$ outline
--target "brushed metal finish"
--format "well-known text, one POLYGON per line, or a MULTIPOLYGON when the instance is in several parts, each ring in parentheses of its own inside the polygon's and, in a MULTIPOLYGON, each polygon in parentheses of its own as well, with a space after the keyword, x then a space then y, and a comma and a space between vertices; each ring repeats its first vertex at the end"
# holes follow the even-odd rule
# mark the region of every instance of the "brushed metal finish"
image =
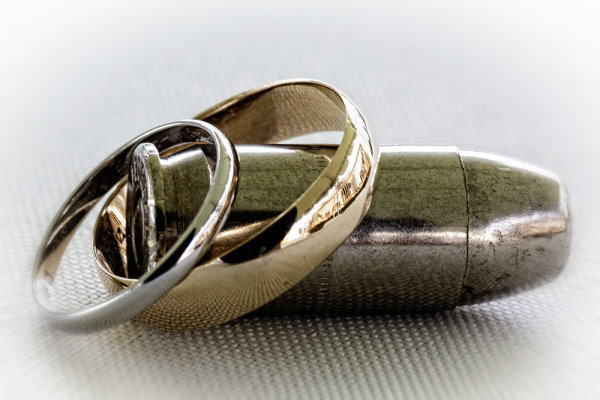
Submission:
MULTIPOLYGON (((370 210, 357 228, 348 238, 319 268, 293 288, 261 309, 262 313, 304 313, 327 312, 354 313, 393 312, 451 308, 458 304, 467 258, 467 218, 466 195, 461 164, 456 148, 451 146, 382 146, 378 179, 370 210)), ((232 214, 236 215, 237 203, 232 214)))
MULTIPOLYGON (((570 221, 564 188, 557 177, 545 171, 501 157, 473 152, 459 152, 453 146, 382 146, 377 182, 370 209, 360 224, 337 250, 300 282, 255 312, 261 314, 316 313, 356 313, 426 311, 444 309, 512 294, 551 280, 564 267, 570 246, 570 221)), ((270 145, 266 146, 237 146, 240 162, 239 190, 229 220, 215 241, 213 254, 219 254, 254 233, 304 191, 327 164, 336 148, 331 146, 270 145)), ((200 171, 193 178, 197 184, 207 187, 203 154, 197 149, 187 149, 186 164, 176 181, 183 182, 192 171, 200 171)), ((197 290, 191 284, 171 306, 185 308, 197 290)), ((126 188, 121 188, 106 202, 105 210, 125 202, 126 188)), ((114 251, 116 244, 107 239, 96 251, 114 251)), ((102 268, 119 267, 122 257, 114 256, 102 268)), ((192 206, 179 214, 184 222, 191 214, 192 206)), ((133 281, 117 277, 124 285, 133 281)), ((123 207, 119 221, 125 221, 123 207)), ((172 169, 179 167, 173 162, 167 170, 172 169)), ((168 326, 156 319, 151 322, 168 326)))

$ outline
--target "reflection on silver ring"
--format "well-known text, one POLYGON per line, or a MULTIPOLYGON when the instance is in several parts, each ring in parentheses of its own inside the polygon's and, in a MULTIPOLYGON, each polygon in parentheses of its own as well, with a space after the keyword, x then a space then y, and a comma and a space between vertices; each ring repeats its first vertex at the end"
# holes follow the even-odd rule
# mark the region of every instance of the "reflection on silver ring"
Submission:
POLYGON ((231 142, 221 131, 208 123, 195 120, 185 120, 160 126, 132 140, 107 158, 90 173, 69 197, 57 214, 43 240, 35 263, 33 285, 37 300, 51 320, 62 328, 78 330, 89 330, 105 328, 128 320, 151 305, 184 279, 207 251, 229 214, 237 186, 238 172, 238 158, 231 142), (140 144, 146 142, 153 143, 160 152, 183 142, 208 142, 214 145, 214 163, 209 163, 213 182, 196 216, 174 245, 160 259, 155 266, 142 275, 135 284, 131 285, 103 302, 80 310, 68 312, 57 309, 51 300, 50 293, 61 258, 71 238, 82 221, 97 201, 118 183, 122 183, 129 171, 133 150, 140 144))

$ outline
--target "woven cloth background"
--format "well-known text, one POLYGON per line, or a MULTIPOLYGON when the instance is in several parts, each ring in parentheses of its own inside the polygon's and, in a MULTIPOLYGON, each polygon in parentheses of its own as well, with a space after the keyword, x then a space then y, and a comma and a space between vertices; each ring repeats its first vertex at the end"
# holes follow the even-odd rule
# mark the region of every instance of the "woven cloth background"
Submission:
MULTIPOLYGON (((3 3, 0 7, 0 132, 3 148, 0 158, 0 387, 5 398, 392 398, 598 398, 600 394, 600 213, 600 168, 596 157, 600 149, 600 12, 594 2, 534 0, 477 1, 473 0, 353 3, 349 1, 251 2, 208 4, 172 0, 166 3, 105 1, 98 5, 64 1, 3 3), (253 86, 294 77, 309 77, 329 82, 349 95, 361 107, 382 144, 456 144, 460 149, 494 152, 522 159, 554 171, 565 180, 570 196, 574 225, 572 254, 564 274, 548 285, 511 298, 437 314, 359 317, 315 317, 247 318, 201 332, 167 333, 130 323, 97 334, 73 335, 49 328, 33 301, 30 285, 32 262, 43 232, 65 197, 97 163, 127 140, 156 125, 191 116, 222 99, 253 86)), ((90 273, 89 287, 80 283, 69 292, 82 304, 99 299, 91 270, 89 226, 78 237, 67 256, 67 267, 90 273)))

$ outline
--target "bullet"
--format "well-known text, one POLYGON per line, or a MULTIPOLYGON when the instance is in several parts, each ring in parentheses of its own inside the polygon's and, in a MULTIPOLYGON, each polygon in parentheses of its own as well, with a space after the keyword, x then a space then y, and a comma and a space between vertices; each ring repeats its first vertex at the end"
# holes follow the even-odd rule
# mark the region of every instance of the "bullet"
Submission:
MULTIPOLYGON (((544 170, 506 158, 482 153, 459 151, 453 146, 382 146, 375 189, 369 210, 362 222, 339 248, 322 264, 296 285, 255 312, 259 314, 324 313, 350 314, 384 312, 388 313, 441 310, 507 296, 539 285, 556 277, 567 262, 571 237, 570 218, 565 190, 558 177, 544 170)), ((167 250, 203 202, 203 193, 210 183, 203 151, 196 146, 176 149, 153 160, 137 160, 157 168, 160 173, 136 178, 164 188, 164 197, 152 199, 164 209, 164 229, 160 232, 137 220, 150 212, 145 192, 127 204, 128 185, 116 189, 100 213, 94 232, 94 253, 102 274, 110 285, 132 283, 144 270, 129 270, 127 259, 145 252, 134 243, 143 243, 151 234, 167 250)), ((324 168, 335 150, 334 146, 279 145, 259 146, 244 145, 236 147, 240 158, 240 175, 237 195, 230 218, 215 242, 212 255, 218 255, 256 232, 304 192, 324 168)), ((176 305, 179 317, 193 319, 194 307, 186 308, 193 290, 186 290, 184 295, 169 293, 171 305, 176 305)), ((142 320, 157 322, 150 308, 142 320)), ((129 189, 131 199, 136 188, 129 189)))

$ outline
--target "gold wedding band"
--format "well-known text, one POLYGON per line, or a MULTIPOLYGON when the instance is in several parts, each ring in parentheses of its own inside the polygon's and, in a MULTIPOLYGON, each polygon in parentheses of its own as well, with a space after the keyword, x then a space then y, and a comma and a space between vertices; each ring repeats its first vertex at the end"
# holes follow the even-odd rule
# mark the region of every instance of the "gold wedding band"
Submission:
MULTIPOLYGON (((379 155, 379 147, 361 114, 348 98, 327 84, 311 80, 296 80, 277 83, 239 94, 197 115, 195 119, 206 121, 225 133, 234 144, 270 144, 310 132, 343 131, 342 140, 327 166, 310 187, 291 205, 259 230, 240 235, 240 241, 197 266, 184 280, 148 309, 137 316, 138 320, 170 329, 191 329, 211 326, 229 321, 256 309, 275 298, 293 286, 319 265, 340 245, 359 223, 369 207, 373 189, 379 155)), ((125 208, 108 210, 108 206, 119 196, 126 202, 124 184, 114 189, 102 212, 125 213, 125 208)), ((96 243, 94 254, 101 268, 109 274, 115 270, 108 263, 102 248, 96 243)), ((135 284, 135 280, 113 274, 112 281, 125 285, 135 284)), ((115 223, 124 224, 125 216, 113 219, 115 223)), ((99 235, 97 226, 93 235, 99 235)))

